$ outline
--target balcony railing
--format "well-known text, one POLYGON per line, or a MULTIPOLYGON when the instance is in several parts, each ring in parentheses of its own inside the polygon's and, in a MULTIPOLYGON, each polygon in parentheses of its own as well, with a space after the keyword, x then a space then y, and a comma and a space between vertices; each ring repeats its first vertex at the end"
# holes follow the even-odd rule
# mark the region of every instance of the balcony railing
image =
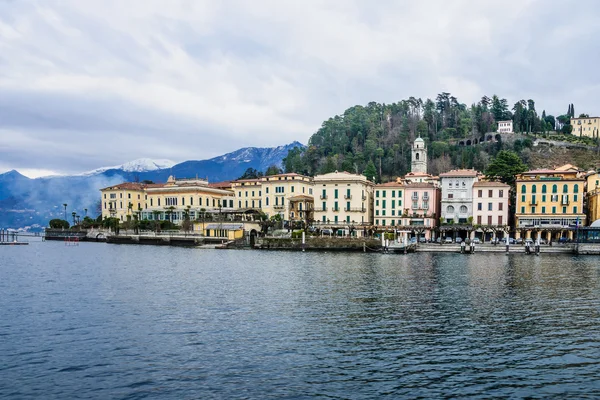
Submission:
POLYGON ((532 200, 528 203, 531 205, 536 205, 538 204, 537 200, 532 200))
POLYGON ((347 212, 366 212, 366 210, 365 208, 357 207, 353 207, 349 208, 344 208, 344 211, 347 212))
POLYGON ((341 211, 340 210, 340 208, 339 207, 336 207, 332 208, 332 211, 337 212, 341 211))
POLYGON ((274 205, 273 208, 276 209, 283 209, 286 207, 283 205, 274 205))
POLYGON ((321 207, 323 208, 318 208, 313 211, 320 212, 324 212, 328 211, 328 207, 321 207))
POLYGON ((362 199, 363 201, 367 200, 367 196, 366 195, 362 195, 362 199))
POLYGON ((344 199, 348 200, 352 199, 352 195, 346 195, 345 194, 344 199))
POLYGON ((320 198, 321 200, 325 200, 329 197, 326 195, 321 195, 320 198))

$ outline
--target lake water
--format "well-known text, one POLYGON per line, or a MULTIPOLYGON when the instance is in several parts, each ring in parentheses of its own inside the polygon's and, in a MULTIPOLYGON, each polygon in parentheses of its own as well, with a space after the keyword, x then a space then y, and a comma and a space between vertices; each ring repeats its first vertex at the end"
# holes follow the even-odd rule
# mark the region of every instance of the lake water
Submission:
POLYGON ((58 241, 0 248, 0 398, 87 399, 304 398, 499 397, 600 397, 600 257, 435 254, 400 255, 231 251, 84 243, 70 248, 58 241))

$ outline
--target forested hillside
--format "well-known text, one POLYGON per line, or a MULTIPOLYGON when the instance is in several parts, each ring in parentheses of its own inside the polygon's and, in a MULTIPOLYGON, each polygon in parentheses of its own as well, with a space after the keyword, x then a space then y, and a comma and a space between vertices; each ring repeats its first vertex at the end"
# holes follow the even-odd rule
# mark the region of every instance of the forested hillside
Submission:
MULTIPOLYGON (((384 181, 409 172, 412 141, 420 135, 428 144, 430 173, 436 174, 455 168, 474 168, 484 171, 491 157, 503 149, 516 151, 528 165, 532 166, 533 156, 538 149, 533 146, 536 137, 548 137, 549 132, 562 139, 570 135, 569 117, 574 114, 574 106, 569 103, 566 114, 556 117, 537 112, 534 100, 520 100, 511 107, 506 100, 495 95, 490 98, 485 96, 477 103, 467 106, 449 93, 440 93, 435 100, 428 99, 424 101, 413 97, 391 104, 370 103, 366 106, 355 106, 348 109, 341 115, 328 119, 310 139, 307 148, 292 150, 284 160, 284 166, 287 172, 296 172, 311 175, 339 170, 358 173, 375 170, 379 181, 384 181), (514 131, 526 135, 514 135, 499 141, 487 142, 476 146, 462 147, 457 144, 459 140, 465 138, 478 138, 489 132, 496 132, 497 121, 513 120, 514 131)), ((581 144, 589 144, 582 137, 581 144)), ((590 153, 589 159, 596 154, 590 153)))

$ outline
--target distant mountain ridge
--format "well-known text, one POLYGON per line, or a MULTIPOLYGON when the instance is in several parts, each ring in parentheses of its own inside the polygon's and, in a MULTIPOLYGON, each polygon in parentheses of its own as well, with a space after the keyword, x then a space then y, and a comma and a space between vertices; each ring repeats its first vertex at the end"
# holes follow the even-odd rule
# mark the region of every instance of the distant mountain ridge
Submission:
POLYGON ((215 182, 235 179, 242 175, 249 167, 263 172, 271 165, 281 166, 283 159, 291 149, 298 147, 305 148, 303 144, 296 141, 287 145, 270 148, 247 147, 211 159, 186 161, 176 164, 169 160, 138 159, 118 166, 100 168, 77 175, 65 176, 54 176, 31 179, 14 170, 0 174, 0 228, 19 228, 45 226, 51 218, 65 218, 65 212, 63 204, 67 204, 67 219, 70 220, 73 210, 83 217, 87 208, 87 215, 95 218, 99 214, 97 207, 100 200, 99 189, 122 182, 149 180, 156 182, 165 182, 170 175, 180 178, 198 177, 206 178, 211 182, 215 182))

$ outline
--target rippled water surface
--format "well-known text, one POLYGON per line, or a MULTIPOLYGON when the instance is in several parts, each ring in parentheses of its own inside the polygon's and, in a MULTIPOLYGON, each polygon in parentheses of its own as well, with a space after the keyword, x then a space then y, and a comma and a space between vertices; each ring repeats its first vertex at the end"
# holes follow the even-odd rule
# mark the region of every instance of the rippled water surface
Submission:
POLYGON ((76 247, 50 242, 13 247, 0 247, 0 398, 130 398, 371 398, 426 397, 600 397, 600 257, 557 256, 426 254, 400 255, 227 251, 83 243, 76 247))

